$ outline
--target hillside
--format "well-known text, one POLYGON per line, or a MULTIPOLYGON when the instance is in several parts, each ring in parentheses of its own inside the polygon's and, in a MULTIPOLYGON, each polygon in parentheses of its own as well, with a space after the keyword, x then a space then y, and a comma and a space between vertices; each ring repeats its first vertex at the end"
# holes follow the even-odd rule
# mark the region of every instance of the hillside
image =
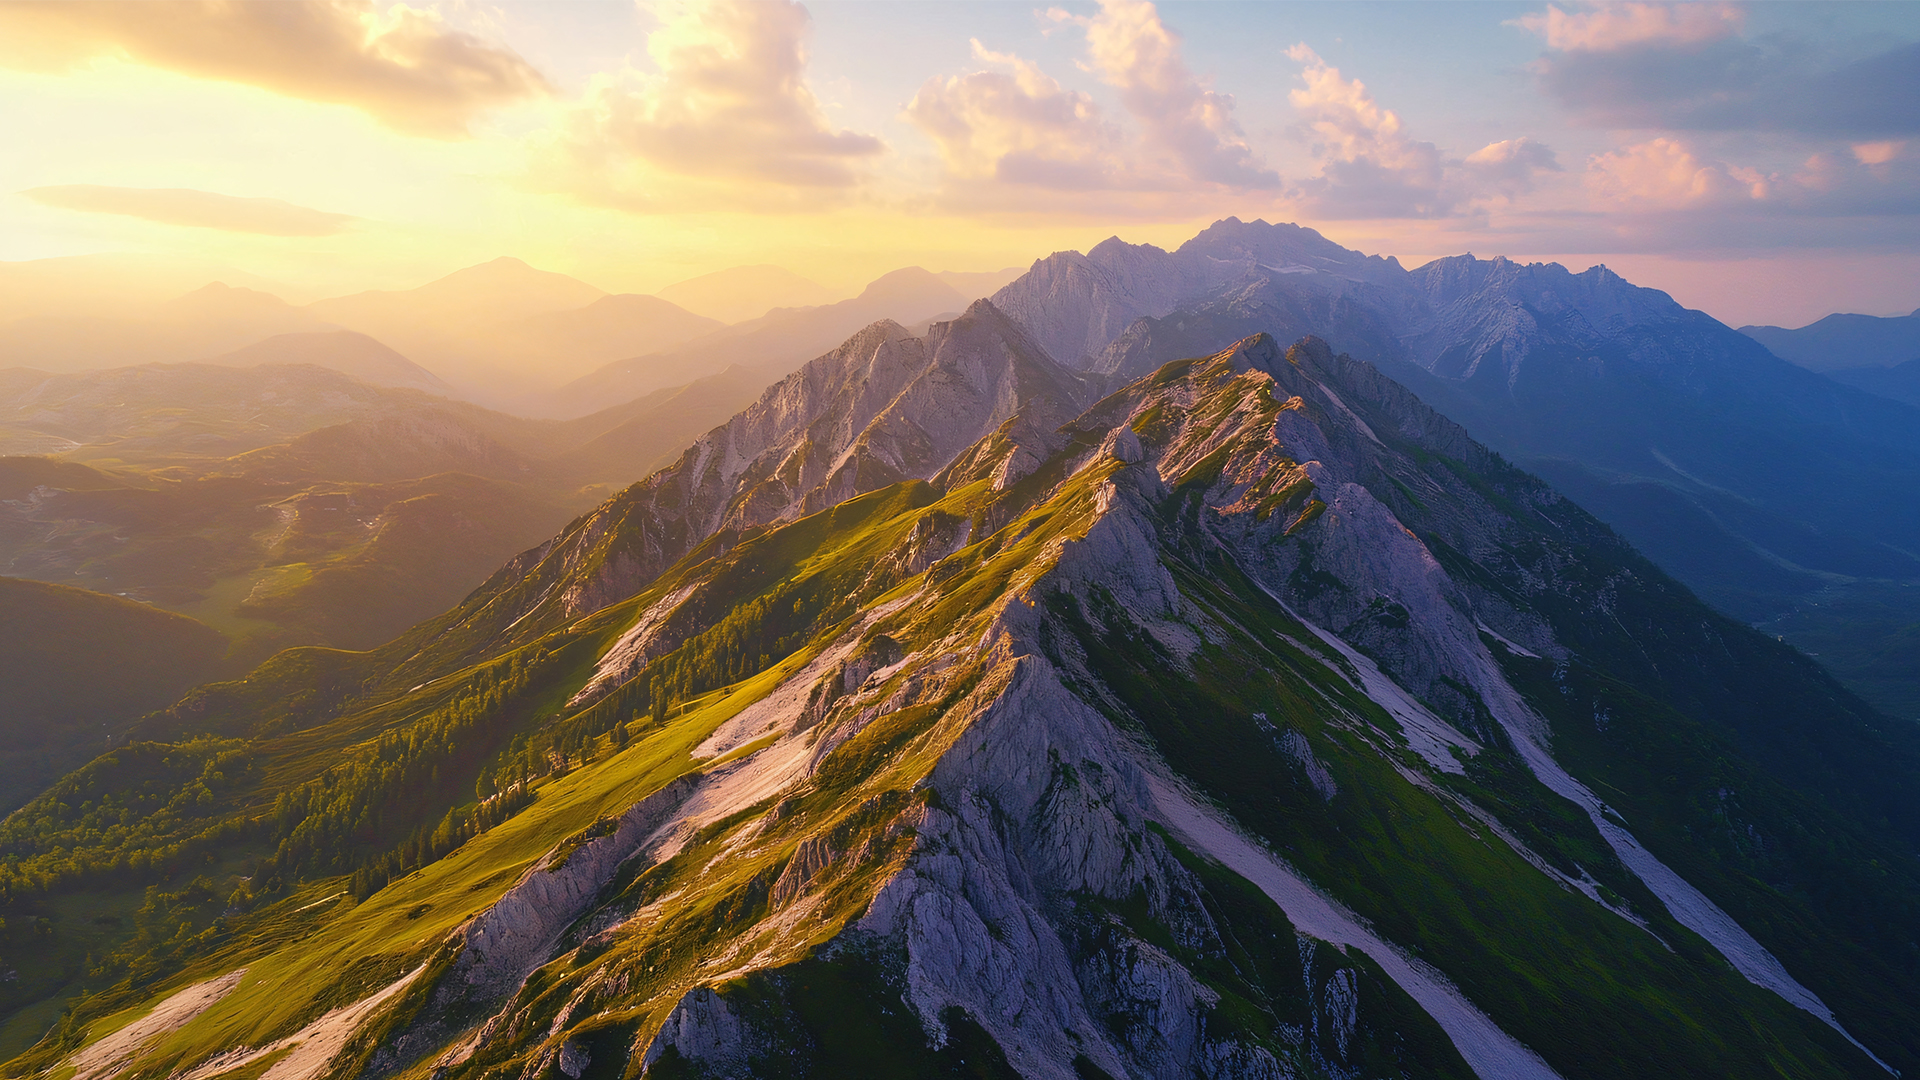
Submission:
POLYGON ((375 386, 408 388, 442 396, 451 396, 451 388, 430 372, 373 338, 349 330, 274 335, 228 353, 206 358, 205 363, 228 367, 244 368, 265 364, 306 364, 330 369, 375 386))
POLYGON ((575 416, 603 402, 629 399, 735 366, 758 375, 768 384, 836 346, 864 327, 882 319, 909 325, 962 310, 969 299, 935 275, 916 267, 893 272, 871 282, 859 296, 833 304, 797 310, 777 310, 672 348, 616 361, 571 381, 546 397, 546 408, 554 415, 575 416))
POLYGON ((61 585, 0 576, 0 718, 0 736, 8 750, 0 759, 0 813, 9 812, 43 790, 48 783, 101 752, 139 716, 172 703, 185 689, 223 673, 227 643, 219 633, 190 619, 117 597, 61 585))
MULTIPOLYGON (((0 324, 0 367, 21 366, 62 373, 146 363, 196 362, 275 335, 318 332, 335 329, 324 320, 269 293, 216 280, 157 303, 127 304, 109 287, 93 296, 91 305, 74 305, 72 296, 57 298, 65 289, 55 287, 45 306, 23 310, 0 324)), ((15 282, 28 295, 35 293, 33 274, 15 282)), ((111 265, 98 267, 110 287, 114 275, 111 265)), ((36 264, 12 264, 15 270, 36 264)))
POLYGON ((1797 329, 1754 325, 1740 327, 1740 332, 1754 338, 1778 356, 1812 370, 1830 373, 1849 369, 1893 367, 1920 358, 1920 310, 1905 316, 1879 317, 1856 314, 1833 314, 1797 329))
POLYGON ((572 421, 527 420, 410 390, 376 387, 315 365, 269 364, 233 369, 211 365, 160 365, 63 375, 18 371, 0 373, 0 432, 12 435, 6 448, 58 451, 65 456, 0 456, 0 572, 123 595, 202 619, 233 638, 237 655, 254 662, 289 644, 371 647, 455 603, 509 556, 543 540, 581 510, 673 459, 693 437, 753 399, 762 383, 725 374, 572 421))
POLYGON ((1872 366, 1835 369, 1824 373, 1834 380, 1881 396, 1920 407, 1920 357, 1887 367, 1872 366))
POLYGON ((370 653, 299 650, 146 720, 135 744, 74 774, 4 825, 10 1008, 77 997, 76 1008, 8 1071, 178 1075, 699 1076, 1877 1076, 1918 1067, 1920 733, 1876 715, 1793 650, 1713 613, 1563 496, 1505 462, 1366 363, 1263 337, 1156 369, 1100 400, 992 304, 919 338, 879 325, 785 380, 666 470, 509 563, 455 608, 370 653), (136 799, 170 807, 123 833, 109 827, 136 799), (44 940, 12 931, 35 918, 57 928, 44 940))
POLYGON ((548 312, 491 328, 487 334, 501 361, 535 370, 548 387, 562 384, 613 361, 675 346, 721 329, 723 322, 697 315, 659 297, 633 294, 606 295, 581 308, 548 312))
POLYGON ((840 294, 781 267, 763 264, 736 267, 676 282, 659 290, 658 297, 701 315, 729 325, 760 318, 776 308, 814 307, 835 302, 840 294))

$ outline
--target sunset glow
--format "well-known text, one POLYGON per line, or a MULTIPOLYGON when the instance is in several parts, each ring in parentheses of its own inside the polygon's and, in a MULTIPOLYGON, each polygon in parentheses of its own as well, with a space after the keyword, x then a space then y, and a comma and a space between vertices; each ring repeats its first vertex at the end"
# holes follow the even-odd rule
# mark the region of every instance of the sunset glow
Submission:
POLYGON ((1407 266, 1459 251, 1610 265, 1728 321, 1804 322, 1833 310, 1904 312, 1920 302, 1920 163, 1915 9, 1908 5, 1203 5, 1115 0, 1096 5, 789 3, 374 4, 10 4, 0 8, 1 260, 131 251, 234 267, 301 301, 371 287, 406 287, 506 253, 615 291, 647 291, 731 265, 777 263, 847 294, 892 268, 991 271, 1118 234, 1131 241, 1175 244, 1219 216, 1297 221, 1357 250, 1397 255, 1407 266))

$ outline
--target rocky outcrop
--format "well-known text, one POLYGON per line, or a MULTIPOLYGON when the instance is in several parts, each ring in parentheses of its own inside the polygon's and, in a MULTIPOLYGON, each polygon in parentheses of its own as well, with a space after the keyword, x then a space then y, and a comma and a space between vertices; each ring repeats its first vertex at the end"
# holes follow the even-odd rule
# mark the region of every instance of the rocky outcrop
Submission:
MULTIPOLYGON (((1332 295, 1359 282, 1397 284, 1405 273, 1394 259, 1363 256, 1298 226, 1228 218, 1213 225, 1173 252, 1110 238, 1085 253, 1059 252, 1037 261, 1026 275, 994 294, 993 303, 1028 328, 1052 356, 1068 366, 1136 377, 1174 355, 1166 355, 1145 366, 1125 366, 1102 358, 1104 350, 1139 320, 1160 318, 1219 289, 1253 277, 1311 283, 1314 291, 1332 295)), ((1225 341, 1216 338, 1178 356, 1215 352, 1225 341)), ((1325 326, 1302 326, 1298 333, 1325 332, 1325 326)), ((1264 326, 1255 329, 1288 330, 1292 327, 1264 326)))
MULTIPOLYGON (((559 845, 532 866, 502 897, 455 932, 461 951, 410 1024, 393 1035, 369 1069, 378 1075, 440 1046, 454 1033, 486 1016, 510 997, 527 975, 550 959, 564 932, 587 911, 618 870, 697 788, 698 778, 690 774, 677 779, 629 808, 625 813, 559 845)), ((474 1040, 482 1040, 503 1018, 496 1015, 474 1040)), ((442 1063, 456 1063, 459 1052, 442 1063)))
POLYGON ((806 515, 904 479, 931 478, 965 450, 1016 417, 1029 427, 1050 431, 1079 411, 1093 395, 1093 384, 1053 362, 1025 330, 986 301, 977 301, 958 319, 934 325, 920 338, 889 322, 877 323, 768 389, 756 403, 693 443, 677 463, 628 489, 571 525, 518 578, 497 577, 467 601, 466 623, 531 640, 562 622, 604 609, 640 591, 671 565, 703 544, 721 551, 742 531, 806 515))

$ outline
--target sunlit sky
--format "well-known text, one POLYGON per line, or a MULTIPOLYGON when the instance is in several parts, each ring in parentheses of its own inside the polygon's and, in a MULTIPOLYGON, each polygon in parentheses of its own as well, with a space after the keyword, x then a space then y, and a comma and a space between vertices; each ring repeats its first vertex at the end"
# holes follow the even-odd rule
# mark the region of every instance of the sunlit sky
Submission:
POLYGON ((131 250, 207 261, 258 274, 298 301, 366 287, 404 287, 506 253, 615 291, 646 291, 730 265, 772 262, 847 291, 889 269, 992 270, 1113 236, 1171 246, 1219 216, 1299 221, 1348 246, 1416 263, 1458 251, 1609 266, 1730 322, 1801 323, 1836 309, 1886 314, 1920 307, 1920 3, 1637 4, 871 3, 338 3, 0 4, 0 261, 131 250))

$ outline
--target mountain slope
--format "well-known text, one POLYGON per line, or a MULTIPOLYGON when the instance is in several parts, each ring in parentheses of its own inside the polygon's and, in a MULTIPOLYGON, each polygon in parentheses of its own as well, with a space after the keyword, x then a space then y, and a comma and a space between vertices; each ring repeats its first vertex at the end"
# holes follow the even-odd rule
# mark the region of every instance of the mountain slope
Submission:
POLYGON ((134 364, 197 361, 272 335, 318 332, 333 329, 326 321, 271 294, 216 281, 164 302, 121 311, 105 296, 91 313, 51 314, 44 308, 0 326, 0 365, 32 367, 52 371, 69 372, 134 364))
POLYGON ((1920 406, 1920 357, 1887 367, 1857 367, 1830 370, 1824 373, 1835 381, 1911 405, 1920 406))
POLYGON ((62 774, 96 755, 111 737, 118 736, 140 715, 171 703, 188 687, 221 673, 227 644, 220 634, 193 620, 117 597, 54 584, 0 576, 0 728, 8 750, 0 760, 0 812, 10 812, 62 774))
POLYGON ((1876 716, 1793 651, 1714 614, 1551 488, 1508 465, 1377 371, 1309 340, 1283 351, 1267 338, 1161 368, 1074 415, 1062 374, 985 303, 922 341, 882 326, 797 374, 672 469, 595 514, 600 539, 657 557, 674 508, 690 554, 609 592, 581 525, 510 565, 459 608, 368 654, 287 653, 243 682, 207 688, 141 728, 181 749, 155 789, 209 792, 136 836, 88 832, 134 758, 88 767, 0 830, 16 906, 106 881, 126 844, 235 868, 234 915, 187 887, 154 899, 147 923, 186 928, 114 955, 134 979, 84 1001, 13 1073, 69 1064, 84 1078, 123 1068, 196 1078, 273 1067, 282 1075, 1018 1076, 1876 1076, 1917 1066, 1920 734, 1876 716), (802 517, 815 474, 798 474, 764 499, 749 476, 808 435, 846 461, 942 442, 894 399, 997 403, 965 418, 982 433, 927 480, 896 477, 802 517))
POLYGON ((1857 368, 1890 367, 1920 358, 1920 310, 1905 316, 1881 317, 1853 314, 1832 314, 1798 329, 1752 325, 1740 327, 1738 331, 1755 339, 1779 357, 1815 371, 1828 372, 1857 368))
POLYGON ((1321 288, 1348 286, 1377 278, 1393 281, 1402 273, 1396 260, 1364 256, 1336 245, 1313 230, 1287 224, 1245 223, 1230 217, 1214 224, 1170 254, 1151 245, 1130 245, 1113 236, 1082 255, 1068 250, 1037 261, 1027 274, 993 294, 994 303, 1031 330, 1051 355, 1072 367, 1096 367, 1095 358, 1137 319, 1160 316, 1256 273, 1302 280, 1321 288))
POLYGON ((503 349, 499 332, 541 315, 585 308, 606 295, 602 290, 565 275, 539 270, 509 256, 460 270, 413 289, 370 291, 316 301, 305 310, 331 324, 375 337, 437 373, 466 396, 491 405, 504 405, 524 396, 530 388, 544 388, 553 384, 539 372, 536 359, 516 349, 503 349))
POLYGON ((452 334, 464 326, 528 318, 545 313, 585 307, 605 295, 604 291, 564 275, 538 270, 513 257, 504 257, 469 267, 410 290, 375 290, 317 301, 306 308, 316 316, 345 327, 397 342, 407 336, 452 334), (391 338, 381 330, 399 330, 391 338))
POLYGON ((520 363, 538 367, 549 385, 557 385, 589 373, 611 361, 666 349, 721 329, 723 322, 697 315, 659 297, 633 294, 605 295, 583 307, 535 315, 492 330, 498 352, 517 352, 520 363))
POLYGON ((841 302, 797 310, 776 309, 760 317, 693 340, 678 347, 614 362, 564 385, 550 396, 549 411, 556 415, 576 415, 607 401, 628 399, 736 365, 762 374, 769 382, 787 374, 803 362, 833 348, 864 327, 883 319, 909 325, 965 308, 969 300, 934 275, 916 267, 893 272, 871 282, 859 296, 841 302))
POLYGON ((837 293, 780 267, 762 264, 731 268, 674 283, 658 291, 661 298, 703 316, 728 324, 739 323, 765 316, 773 309, 817 306, 834 303, 837 293))
POLYGON ((228 367, 251 367, 264 364, 308 364, 338 371, 371 385, 415 389, 442 396, 450 396, 452 390, 434 374, 369 336, 351 331, 330 331, 274 335, 233 351, 205 359, 206 363, 228 367))
POLYGON ((551 544, 527 554, 469 599, 459 639, 518 628, 518 640, 531 640, 560 620, 570 620, 629 597, 696 547, 820 509, 904 479, 933 477, 959 451, 1030 410, 1040 423, 1012 424, 1004 438, 1035 440, 1089 396, 1086 385, 1050 361, 1021 329, 983 300, 953 322, 936 324, 924 338, 911 337, 894 322, 876 323, 766 390, 757 402, 694 442, 675 464, 640 482, 574 523, 551 544))

